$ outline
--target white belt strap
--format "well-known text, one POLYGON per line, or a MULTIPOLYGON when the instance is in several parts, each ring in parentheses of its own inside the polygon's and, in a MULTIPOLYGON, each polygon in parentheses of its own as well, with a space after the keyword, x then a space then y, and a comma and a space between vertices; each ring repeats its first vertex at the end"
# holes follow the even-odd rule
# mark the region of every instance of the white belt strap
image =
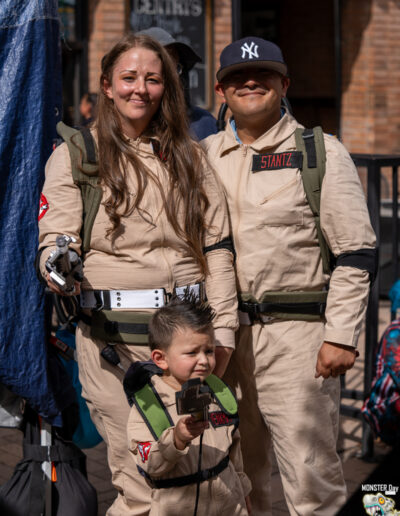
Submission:
POLYGON ((165 305, 165 293, 164 289, 155 289, 153 290, 128 290, 90 291, 86 290, 81 292, 80 297, 80 303, 82 308, 95 309, 133 309, 158 308, 165 305))
MULTIPOLYGON (((80 292, 80 302, 81 308, 101 310, 102 309, 108 310, 117 309, 155 309, 167 305, 165 288, 158 289, 136 290, 85 290, 80 292)), ((174 288, 174 294, 178 297, 183 298, 188 291, 193 294, 200 300, 202 293, 202 283, 174 288)))

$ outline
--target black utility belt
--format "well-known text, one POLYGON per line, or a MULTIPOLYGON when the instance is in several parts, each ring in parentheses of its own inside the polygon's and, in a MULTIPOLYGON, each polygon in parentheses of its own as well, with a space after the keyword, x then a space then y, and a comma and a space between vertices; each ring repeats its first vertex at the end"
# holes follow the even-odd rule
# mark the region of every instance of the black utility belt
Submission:
POLYGON ((182 487, 187 485, 201 483, 219 475, 229 464, 229 456, 227 456, 221 460, 219 464, 212 468, 202 470, 193 474, 169 479, 155 479, 153 478, 139 466, 137 466, 139 473, 148 481, 152 488, 159 489, 175 487, 182 487))
POLYGON ((247 314, 249 320, 251 325, 254 321, 269 322, 276 319, 293 320, 320 320, 324 318, 326 306, 327 291, 316 291, 314 292, 267 292, 263 294, 261 301, 257 301, 249 295, 242 295, 239 304, 239 309, 243 315, 247 314))

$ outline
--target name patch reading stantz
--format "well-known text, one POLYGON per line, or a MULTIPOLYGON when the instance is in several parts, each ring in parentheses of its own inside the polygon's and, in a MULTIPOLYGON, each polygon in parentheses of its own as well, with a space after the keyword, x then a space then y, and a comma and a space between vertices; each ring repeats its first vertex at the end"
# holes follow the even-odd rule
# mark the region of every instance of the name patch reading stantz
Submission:
POLYGON ((265 170, 275 170, 289 168, 302 168, 303 160, 303 153, 300 151, 287 151, 287 152, 267 154, 253 155, 252 171, 257 172, 265 170))

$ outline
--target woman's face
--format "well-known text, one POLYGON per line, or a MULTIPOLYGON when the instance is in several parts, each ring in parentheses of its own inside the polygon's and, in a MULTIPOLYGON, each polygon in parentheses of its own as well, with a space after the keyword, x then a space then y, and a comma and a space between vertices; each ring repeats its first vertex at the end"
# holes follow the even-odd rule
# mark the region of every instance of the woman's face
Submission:
POLYGON ((137 138, 144 131, 159 108, 164 91, 164 86, 161 61, 155 52, 145 48, 135 47, 122 54, 117 61, 113 70, 111 84, 104 80, 104 90, 107 96, 114 101, 115 107, 120 117, 124 133, 131 138, 137 138))

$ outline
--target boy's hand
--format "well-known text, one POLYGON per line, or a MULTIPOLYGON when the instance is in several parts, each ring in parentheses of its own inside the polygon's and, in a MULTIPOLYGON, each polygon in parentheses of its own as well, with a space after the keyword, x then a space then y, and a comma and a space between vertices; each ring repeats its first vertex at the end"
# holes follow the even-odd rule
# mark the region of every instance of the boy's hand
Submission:
POLYGON ((209 427, 209 421, 197 421, 191 416, 180 418, 174 429, 174 439, 175 445, 177 449, 182 450, 186 447, 188 443, 203 433, 203 431, 209 427))

